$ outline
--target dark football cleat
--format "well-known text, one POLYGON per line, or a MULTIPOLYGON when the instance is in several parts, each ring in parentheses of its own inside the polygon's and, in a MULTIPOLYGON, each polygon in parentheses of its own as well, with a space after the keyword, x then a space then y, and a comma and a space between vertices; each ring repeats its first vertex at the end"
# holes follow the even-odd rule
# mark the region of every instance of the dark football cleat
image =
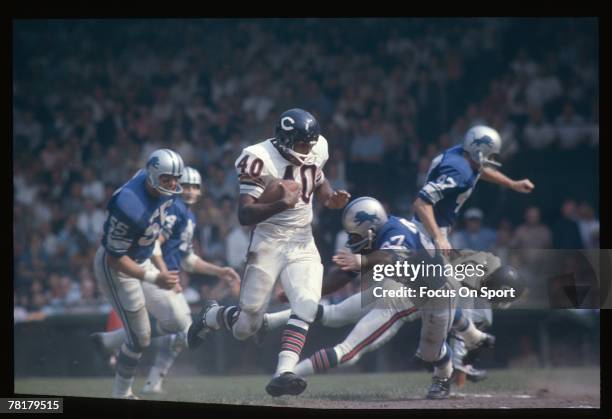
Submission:
POLYGON ((210 328, 206 323, 206 315, 209 310, 214 307, 219 305, 215 300, 208 300, 204 305, 194 321, 189 328, 188 332, 187 337, 188 346, 190 350, 194 350, 202 344, 206 338, 209 332, 214 329, 210 328))
POLYGON ((273 397, 278 397, 284 395, 300 395, 306 388, 307 384, 305 380, 292 372, 285 372, 280 375, 272 379, 266 387, 266 392, 273 397))
POLYGON ((483 369, 478 369, 474 367, 470 364, 461 366, 455 368, 460 370, 465 373, 468 380, 472 382, 478 382, 487 379, 487 371, 483 369))
POLYGON ((434 375, 432 379, 432 384, 430 387, 426 397, 428 399, 445 399, 449 397, 450 393, 450 378, 441 378, 434 375))

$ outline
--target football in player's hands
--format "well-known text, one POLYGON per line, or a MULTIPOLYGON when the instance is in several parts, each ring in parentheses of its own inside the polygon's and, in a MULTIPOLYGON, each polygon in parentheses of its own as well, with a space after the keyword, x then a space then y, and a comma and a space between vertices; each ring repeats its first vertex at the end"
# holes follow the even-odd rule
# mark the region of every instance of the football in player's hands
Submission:
POLYGON ((270 203, 275 202, 286 197, 291 207, 295 206, 299 198, 301 191, 301 186, 299 183, 292 180, 279 180, 281 179, 270 182, 258 200, 259 203, 270 203))

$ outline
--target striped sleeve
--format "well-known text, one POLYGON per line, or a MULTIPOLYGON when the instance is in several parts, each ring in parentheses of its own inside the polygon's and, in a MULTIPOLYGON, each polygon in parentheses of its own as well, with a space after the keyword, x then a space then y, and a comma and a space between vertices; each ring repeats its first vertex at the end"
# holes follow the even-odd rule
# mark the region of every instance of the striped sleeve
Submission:
POLYGON ((420 198, 433 205, 434 205, 446 196, 455 194, 465 189, 464 184, 465 183, 461 174, 457 171, 451 168, 447 168, 436 179, 430 179, 421 189, 418 194, 420 198))
POLYGON ((250 176, 246 175, 239 175, 239 182, 240 194, 247 194, 251 195, 256 198, 259 198, 265 189, 265 185, 264 181, 260 178, 254 178, 250 176))
POLYGON ((235 163, 236 172, 239 179, 239 186, 240 194, 247 194, 257 198, 261 196, 266 186, 265 178, 267 177, 267 169, 262 159, 258 157, 254 154, 245 150, 238 158, 235 163))

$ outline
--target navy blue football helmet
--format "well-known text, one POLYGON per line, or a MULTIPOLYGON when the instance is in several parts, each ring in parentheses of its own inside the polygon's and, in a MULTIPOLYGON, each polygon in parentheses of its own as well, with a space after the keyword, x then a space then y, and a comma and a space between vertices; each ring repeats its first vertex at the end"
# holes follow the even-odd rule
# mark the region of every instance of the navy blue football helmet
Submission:
POLYGON ((493 297, 489 300, 493 303, 508 303, 516 300, 521 297, 526 288, 526 284, 525 280, 517 269, 509 265, 503 265, 491 273, 485 284, 490 288, 494 290, 515 289, 514 298, 493 297))
POLYGON ((275 146, 281 151, 295 158, 302 164, 306 163, 310 157, 310 153, 306 154, 297 153, 293 148, 296 143, 305 143, 313 147, 317 143, 320 132, 320 128, 316 119, 308 112, 302 109, 294 108, 282 113, 275 128, 275 135, 272 141, 275 146))

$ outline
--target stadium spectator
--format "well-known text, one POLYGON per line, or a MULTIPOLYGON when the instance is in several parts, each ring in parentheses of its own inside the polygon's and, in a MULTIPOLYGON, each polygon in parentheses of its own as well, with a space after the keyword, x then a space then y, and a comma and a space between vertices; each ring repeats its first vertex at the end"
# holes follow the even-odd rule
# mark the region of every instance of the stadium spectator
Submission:
MULTIPOLYGON (((80 269, 91 265, 106 203, 115 189, 136 172, 153 148, 173 147, 204 174, 204 199, 196 215, 200 221, 196 237, 204 257, 222 260, 234 253, 226 249, 230 234, 237 232, 220 208, 235 212, 236 199, 235 154, 247 144, 270 137, 278 113, 295 106, 308 107, 317 117, 331 148, 326 174, 336 187, 347 186, 354 197, 367 192, 396 206, 408 216, 406 205, 428 168, 427 162, 446 145, 460 143, 470 124, 485 123, 498 129, 504 139, 501 160, 520 172, 531 150, 549 148, 559 137, 561 152, 570 154, 585 140, 598 153, 597 50, 580 31, 591 23, 578 20, 559 20, 539 28, 548 41, 548 54, 542 54, 530 43, 531 35, 518 19, 465 19, 450 25, 435 19, 422 21, 416 28, 400 19, 333 21, 314 19, 307 21, 224 21, 222 34, 200 21, 166 20, 154 26, 146 21, 61 21, 16 25, 13 94, 15 284, 43 280, 51 269, 71 273, 73 281, 80 282, 80 269), (309 33, 308 39, 295 42, 295 34, 309 33), (165 42, 158 34, 171 34, 165 42)), ((317 232, 332 251, 338 225, 316 206, 317 232)), ((581 232, 589 246, 596 245, 595 216, 582 209, 581 232)), ((547 205, 559 206, 567 191, 551 192, 547 205)), ((506 247, 509 230, 498 230, 498 246, 506 247)), ((503 215, 515 219, 523 208, 521 203, 503 215)), ((583 160, 573 163, 583 168, 591 163, 583 160)))
POLYGON ((553 246, 557 249, 582 249, 583 247, 582 239, 577 222, 577 207, 576 202, 572 199, 568 199, 563 202, 561 209, 561 216, 554 226, 553 231, 553 246))
POLYGON ((463 219, 466 227, 451 234, 450 241, 454 249, 468 249, 482 251, 488 251, 492 250, 497 240, 495 231, 491 229, 482 226, 484 214, 479 208, 470 208, 465 211, 463 219))
POLYGON ((578 207, 577 211, 578 215, 578 225, 584 248, 589 249, 595 249, 599 248, 599 221, 596 216, 594 209, 586 202, 582 202, 578 207))

